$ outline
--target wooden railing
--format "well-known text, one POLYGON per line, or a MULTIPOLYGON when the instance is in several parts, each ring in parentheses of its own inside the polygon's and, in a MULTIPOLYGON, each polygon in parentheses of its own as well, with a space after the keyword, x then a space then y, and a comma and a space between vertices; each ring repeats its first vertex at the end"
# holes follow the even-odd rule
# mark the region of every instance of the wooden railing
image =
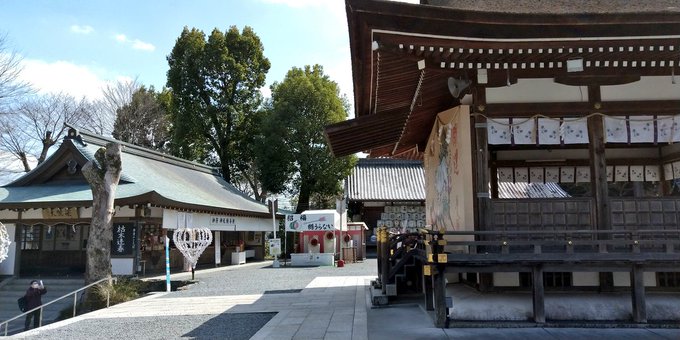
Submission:
POLYGON ((435 324, 443 327, 447 322, 444 272, 461 272, 529 271, 532 275, 532 297, 535 323, 545 323, 543 272, 555 271, 593 271, 597 272, 628 271, 631 276, 633 322, 646 323, 645 291, 643 275, 645 271, 675 271, 680 260, 680 229, 634 229, 629 230, 572 230, 550 231, 457 231, 443 232, 421 230, 429 241, 427 272, 432 274, 432 289, 425 288, 427 300, 434 300, 435 324), (457 240, 446 240, 453 237, 457 240))

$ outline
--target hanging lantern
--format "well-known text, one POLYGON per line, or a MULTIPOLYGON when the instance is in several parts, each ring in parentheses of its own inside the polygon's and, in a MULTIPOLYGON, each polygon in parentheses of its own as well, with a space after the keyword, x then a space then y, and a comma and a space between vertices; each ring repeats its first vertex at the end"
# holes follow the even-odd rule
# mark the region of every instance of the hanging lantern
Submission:
POLYGON ((8 257, 9 247, 11 243, 9 236, 9 235, 4 224, 0 223, 0 262, 4 261, 4 260, 8 257))
POLYGON ((178 228, 173 234, 173 240, 177 248, 184 256, 191 265, 194 269, 200 256, 203 252, 212 242, 212 231, 208 228, 178 228))

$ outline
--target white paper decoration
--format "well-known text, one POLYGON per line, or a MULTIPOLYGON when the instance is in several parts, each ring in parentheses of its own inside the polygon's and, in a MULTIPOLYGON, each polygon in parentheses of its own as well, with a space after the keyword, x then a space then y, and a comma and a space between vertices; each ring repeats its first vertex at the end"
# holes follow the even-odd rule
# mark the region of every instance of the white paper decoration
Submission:
POLYGON ((517 119, 513 121, 512 131, 514 139, 514 144, 536 144, 535 133, 536 128, 535 119, 531 118, 525 119, 517 119))
POLYGON ((581 166, 576 168, 576 174, 575 179, 577 183, 591 182, 590 181, 590 167, 585 166, 581 166))
POLYGON ((9 247, 11 243, 9 236, 9 235, 4 224, 0 223, 0 262, 4 261, 4 260, 8 257, 9 247))
POLYGON ((529 179, 528 168, 514 168, 514 173, 515 183, 519 183, 520 182, 524 183, 528 183, 529 179))
POLYGON ((195 268, 197 262, 200 256, 203 252, 212 242, 212 232, 207 228, 179 228, 174 231, 173 236, 173 240, 176 246, 190 264, 192 268, 195 268))
POLYGON ((509 119, 495 119, 487 121, 488 144, 511 144, 511 129, 509 125, 509 119))
POLYGON ((513 182, 513 177, 514 173, 513 168, 498 168, 498 176, 499 182, 513 182))
POLYGON ((574 183, 575 179, 575 169, 572 167, 563 167, 561 168, 560 169, 561 177, 560 182, 565 183, 574 183))
POLYGON ((587 144, 589 139, 588 140, 588 135, 587 120, 585 118, 576 120, 570 119, 565 119, 562 124, 561 128, 561 132, 562 138, 565 144, 587 144))
POLYGON ((659 166, 645 166, 645 180, 648 181, 652 182, 659 181, 660 179, 660 175, 659 166))
POLYGON ((616 182, 624 182, 629 181, 629 171, 628 166, 618 166, 618 165, 614 167, 614 178, 616 182))
POLYGON ((619 116, 613 117, 606 116, 604 121, 605 131, 605 141, 608 143, 628 143, 628 132, 626 124, 626 117, 619 116))
POLYGON ((609 182, 613 182, 614 180, 614 167, 612 166, 608 166, 606 167, 607 177, 607 181, 609 182))
POLYGON ((669 180, 674 178, 672 163, 667 163, 663 165, 665 179, 669 180))
POLYGON ((548 183, 559 183, 560 171, 559 167, 548 167, 546 168, 545 169, 545 182, 548 183))
POLYGON ((540 145, 551 145, 560 144, 560 136, 559 132, 560 128, 560 124, 559 120, 553 119, 543 118, 539 118, 538 123, 537 132, 540 145))
POLYGON ((529 179, 531 183, 544 183, 544 168, 540 167, 529 168, 529 179))
POLYGON ((645 180, 644 177, 645 172, 644 170, 644 166, 631 166, 629 167, 630 175, 630 181, 637 182, 642 182, 645 180))

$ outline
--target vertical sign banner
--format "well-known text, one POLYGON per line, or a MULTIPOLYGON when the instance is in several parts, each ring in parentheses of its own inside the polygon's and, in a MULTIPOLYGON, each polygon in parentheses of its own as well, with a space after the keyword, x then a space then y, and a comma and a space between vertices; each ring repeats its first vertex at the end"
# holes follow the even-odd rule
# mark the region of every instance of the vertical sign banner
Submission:
POLYGON ((134 223, 122 223, 118 224, 113 224, 113 233, 111 253, 112 256, 129 256, 133 255, 134 250, 137 243, 136 237, 137 237, 136 227, 134 223))
POLYGON ((275 239, 269 239, 269 245, 270 255, 272 255, 277 256, 281 254, 281 240, 277 238, 273 238, 275 239))

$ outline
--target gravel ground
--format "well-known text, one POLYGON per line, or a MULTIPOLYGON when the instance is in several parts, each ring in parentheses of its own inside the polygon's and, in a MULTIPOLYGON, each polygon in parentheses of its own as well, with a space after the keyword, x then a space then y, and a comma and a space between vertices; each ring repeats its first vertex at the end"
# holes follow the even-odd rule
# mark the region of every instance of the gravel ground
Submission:
POLYGON ((38 335, 31 336, 31 339, 164 339, 174 338, 247 340, 269 321, 277 313, 246 313, 236 314, 224 313, 219 315, 194 315, 158 318, 153 317, 96 319, 97 320, 83 320, 75 324, 44 332, 38 335))
POLYGON ((267 291, 278 290, 303 289, 316 277, 349 276, 377 276, 377 259, 368 259, 362 262, 345 264, 342 268, 325 266, 315 267, 288 267, 272 268, 269 262, 257 265, 232 270, 218 271, 207 273, 196 272, 195 277, 199 282, 189 286, 187 290, 174 292, 171 296, 179 298, 184 297, 231 295, 239 295, 262 294, 267 291))

